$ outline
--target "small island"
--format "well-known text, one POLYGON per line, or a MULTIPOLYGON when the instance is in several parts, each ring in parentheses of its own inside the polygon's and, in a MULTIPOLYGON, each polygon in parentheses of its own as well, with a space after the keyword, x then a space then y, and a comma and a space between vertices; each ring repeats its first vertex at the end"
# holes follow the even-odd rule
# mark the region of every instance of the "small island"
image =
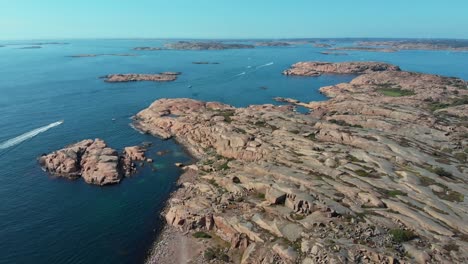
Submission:
POLYGON ((35 45, 33 46, 27 46, 19 48, 17 49, 41 49, 42 47, 43 46, 35 45))
POLYGON ((254 45, 246 44, 232 44, 220 42, 197 42, 181 41, 177 41, 179 42, 165 44, 165 47, 169 49, 178 50, 214 50, 237 49, 248 49, 255 48, 255 46, 254 45))
POLYGON ((126 147, 121 155, 115 150, 111 148, 101 139, 94 139, 96 140, 87 139, 71 145, 49 154, 45 154, 39 158, 39 164, 50 174, 57 177, 62 177, 70 179, 77 179, 81 177, 87 183, 101 186, 106 185, 119 183, 123 176, 130 176, 136 172, 136 165, 132 162, 145 160, 145 149, 138 146, 126 147))
POLYGON ((433 39, 435 40, 427 39, 421 40, 405 40, 383 41, 361 41, 356 44, 365 48, 382 46, 386 47, 392 50, 437 50, 460 51, 468 51, 468 40, 455 40, 433 39))
POLYGON ((91 57, 108 56, 114 56, 129 57, 138 56, 134 54, 79 54, 77 55, 72 55, 67 57, 76 58, 87 58, 91 57))
POLYGON ((133 50, 140 51, 156 51, 165 50, 165 48, 159 47, 137 47, 133 48, 133 50))
POLYGON ((142 81, 163 82, 167 82, 174 81, 178 78, 176 77, 182 73, 178 72, 162 72, 164 73, 152 74, 136 74, 132 73, 128 74, 111 74, 104 77, 106 82, 114 83, 117 82, 131 82, 142 81))
POLYGON ((291 42, 272 41, 265 41, 263 42, 257 42, 256 41, 255 46, 262 47, 286 47, 291 46, 291 42))
POLYGON ((328 48, 332 47, 332 45, 324 43, 314 43, 313 46, 319 48, 328 48))

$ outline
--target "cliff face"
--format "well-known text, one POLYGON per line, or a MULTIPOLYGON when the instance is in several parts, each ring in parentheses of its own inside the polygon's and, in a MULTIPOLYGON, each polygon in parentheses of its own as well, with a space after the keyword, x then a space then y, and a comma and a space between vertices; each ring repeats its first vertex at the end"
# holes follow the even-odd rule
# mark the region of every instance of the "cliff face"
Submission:
MULTIPOLYGON (((182 183, 169 202, 165 218, 169 224, 181 230, 205 232, 230 243, 225 250, 234 262, 251 263, 321 263, 368 262, 372 263, 433 262, 453 262, 462 263, 467 261, 468 207, 465 198, 467 194, 467 160, 468 144, 467 111, 468 95, 467 84, 462 80, 432 75, 399 71, 397 66, 377 63, 356 65, 343 64, 308 64, 307 69, 318 72, 365 73, 350 82, 324 88, 320 91, 333 98, 325 102, 302 103, 292 100, 287 101, 312 109, 311 115, 304 115, 293 111, 293 106, 254 105, 244 108, 235 108, 225 104, 184 99, 160 99, 135 116, 135 125, 142 130, 164 138, 174 138, 186 146, 201 161, 187 168, 198 176, 182 183)), ((304 70, 303 75, 311 75, 304 70)))

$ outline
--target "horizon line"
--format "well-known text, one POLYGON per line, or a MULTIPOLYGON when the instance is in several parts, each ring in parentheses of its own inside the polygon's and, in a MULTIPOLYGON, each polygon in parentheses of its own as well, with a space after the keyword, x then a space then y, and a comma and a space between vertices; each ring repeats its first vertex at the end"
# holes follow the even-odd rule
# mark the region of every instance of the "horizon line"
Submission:
POLYGON ((0 41, 22 41, 29 40, 33 41, 42 40, 245 40, 312 40, 336 40, 351 39, 349 40, 357 39, 378 39, 401 40, 468 40, 468 38, 440 37, 277 37, 271 38, 261 37, 255 37, 251 38, 247 37, 238 37, 234 38, 228 37, 172 37, 66 37, 62 38, 56 37, 45 37, 43 38, 8 38, 4 39, 0 38, 0 41))

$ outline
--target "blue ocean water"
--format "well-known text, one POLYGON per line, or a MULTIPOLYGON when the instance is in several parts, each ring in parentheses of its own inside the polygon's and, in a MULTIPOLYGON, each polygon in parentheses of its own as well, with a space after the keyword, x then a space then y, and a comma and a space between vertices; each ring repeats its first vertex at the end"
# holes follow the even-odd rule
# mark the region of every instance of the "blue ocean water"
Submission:
MULTIPOLYGON (((158 215, 181 172, 173 163, 178 162, 189 162, 190 158, 178 144, 138 133, 129 126, 130 117, 158 98, 188 97, 203 100, 219 101, 236 106, 245 106, 251 104, 275 103, 272 98, 278 96, 294 98, 304 101, 327 100, 318 91, 319 87, 350 81, 354 76, 325 75, 317 78, 286 77, 280 73, 295 62, 309 60, 332 61, 383 61, 399 65, 402 69, 464 78, 468 79, 468 53, 439 51, 405 51, 394 53, 360 52, 347 51, 348 56, 320 55, 321 49, 308 44, 286 47, 265 47, 241 50, 203 51, 134 51, 130 48, 141 46, 161 46, 166 40, 65 40, 69 45, 44 45, 42 49, 17 49, 34 42, 23 41, 0 48, 0 144, 36 129, 64 119, 63 123, 11 147, 0 150, 0 263, 142 263, 162 221, 158 215), (79 140, 98 137, 104 139, 109 145, 119 150, 126 146, 140 144, 148 141, 154 143, 147 155, 154 159, 154 166, 144 166, 135 177, 125 179, 120 185, 101 187, 87 185, 82 180, 71 181, 49 177, 38 166, 36 158, 43 153, 47 153, 79 140), (165 71, 182 71, 177 81, 169 83, 106 83, 98 77, 112 73, 155 73, 165 71), (139 56, 131 57, 104 56, 72 59, 69 55, 91 54, 131 53, 139 56), (154 154, 160 150, 170 150, 168 155, 161 157, 154 154), (197 65, 193 61, 219 62, 219 64, 197 65)), ((4 41, 0 45, 13 43, 4 41)), ((337 43, 344 46, 350 43, 337 43)))

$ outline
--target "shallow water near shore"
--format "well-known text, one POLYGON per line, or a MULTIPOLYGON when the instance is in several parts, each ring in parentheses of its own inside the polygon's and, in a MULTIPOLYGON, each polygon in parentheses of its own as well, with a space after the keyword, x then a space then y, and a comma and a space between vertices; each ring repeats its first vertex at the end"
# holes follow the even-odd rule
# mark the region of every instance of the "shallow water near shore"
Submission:
MULTIPOLYGON (((355 76, 343 75, 326 75, 316 78, 287 77, 280 74, 294 62, 310 60, 331 61, 379 61, 393 63, 406 70, 468 78, 468 52, 406 51, 391 53, 349 51, 347 56, 320 55, 324 49, 307 44, 288 47, 259 47, 255 49, 211 51, 135 51, 130 49, 140 46, 161 46, 165 40, 64 40, 68 45, 45 45, 40 49, 17 49, 23 45, 7 46, 0 49, 0 143, 13 142, 0 150, 0 254, 0 263, 142 263, 161 224, 159 213, 182 171, 173 164, 192 160, 173 140, 165 141, 139 133, 130 127, 131 117, 158 98, 188 97, 201 100, 219 101, 240 107, 252 104, 275 103, 272 97, 288 97, 304 101, 327 100, 317 91, 320 87, 349 81, 355 76), (81 180, 71 181, 50 177, 37 166, 37 157, 83 139, 100 137, 112 147, 120 150, 127 146, 149 142, 153 144, 146 154, 155 161, 141 168, 138 174, 114 186, 99 187, 88 185, 81 180), (181 71, 178 81, 167 83, 106 83, 98 77, 113 73, 156 73, 165 71, 181 71), (76 54, 134 54, 138 56, 106 56, 75 58, 68 57, 76 54), (36 133, 28 133, 55 123, 61 120, 65 122, 36 133), (196 61, 218 62, 219 64, 191 64, 196 61), (157 156, 156 151, 170 150, 166 156, 157 156)), ((14 44, 25 44, 38 42, 21 41, 14 44)), ((346 47, 350 43, 337 43, 346 47)), ((12 42, 0 42, 1 46, 12 42)))

